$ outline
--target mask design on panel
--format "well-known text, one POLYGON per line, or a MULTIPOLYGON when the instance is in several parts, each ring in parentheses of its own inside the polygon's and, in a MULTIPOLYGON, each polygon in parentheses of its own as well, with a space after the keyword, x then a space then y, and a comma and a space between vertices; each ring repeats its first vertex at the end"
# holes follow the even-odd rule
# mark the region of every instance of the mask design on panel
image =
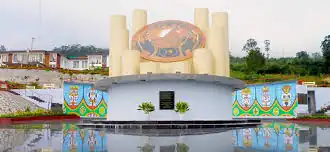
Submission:
POLYGON ((248 109, 250 108, 251 104, 250 105, 251 92, 250 88, 245 88, 244 90, 243 88, 241 95, 242 93, 242 98, 243 108, 248 109))

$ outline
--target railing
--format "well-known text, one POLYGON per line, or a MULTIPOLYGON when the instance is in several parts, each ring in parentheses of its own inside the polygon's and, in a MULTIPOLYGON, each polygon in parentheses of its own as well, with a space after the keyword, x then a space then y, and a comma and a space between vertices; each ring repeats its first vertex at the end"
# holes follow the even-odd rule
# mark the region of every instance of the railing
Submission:
POLYGON ((50 110, 51 108, 51 104, 53 101, 53 96, 49 94, 41 94, 37 93, 31 89, 26 89, 24 90, 20 90, 22 91, 21 93, 22 97, 29 98, 27 99, 28 101, 30 98, 30 102, 32 100, 33 103, 38 105, 39 106, 50 110), (47 101, 43 100, 42 96, 47 96, 49 100, 47 101), (48 105, 45 105, 46 104, 48 105))
POLYGON ((44 102, 44 103, 46 102, 38 97, 34 96, 27 96, 30 97, 32 99, 33 99, 40 102, 44 102))
POLYGON ((15 95, 21 95, 19 93, 9 90, 6 91, 8 92, 15 95))

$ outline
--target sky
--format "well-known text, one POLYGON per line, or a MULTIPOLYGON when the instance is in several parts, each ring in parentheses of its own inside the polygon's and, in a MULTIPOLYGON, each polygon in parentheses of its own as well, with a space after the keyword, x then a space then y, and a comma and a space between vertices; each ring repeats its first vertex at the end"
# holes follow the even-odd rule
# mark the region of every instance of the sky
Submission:
POLYGON ((229 15, 229 34, 230 50, 232 55, 239 56, 245 55, 242 48, 248 38, 252 38, 256 39, 262 51, 264 47, 264 40, 271 40, 271 57, 282 57, 295 56, 296 52, 305 50, 310 53, 317 52, 321 52, 320 45, 325 36, 330 34, 330 17, 329 0, 222 0, 0 0, 0 43, 6 46, 8 50, 18 50, 30 48, 32 37, 36 37, 33 48, 51 50, 57 46, 68 44, 96 45, 96 47, 109 48, 110 15, 119 14, 127 16, 128 29, 130 29, 132 12, 135 9, 146 9, 148 12, 148 24, 158 21, 171 19, 187 21, 193 23, 194 8, 209 8, 210 12, 217 12, 226 11, 229 15))

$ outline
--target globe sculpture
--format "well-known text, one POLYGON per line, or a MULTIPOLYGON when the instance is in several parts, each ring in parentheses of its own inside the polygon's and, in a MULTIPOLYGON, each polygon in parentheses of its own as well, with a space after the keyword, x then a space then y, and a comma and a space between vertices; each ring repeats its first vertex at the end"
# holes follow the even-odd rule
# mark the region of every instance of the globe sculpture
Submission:
POLYGON ((148 60, 159 62, 170 62, 181 61, 192 57, 192 51, 199 48, 203 48, 205 45, 205 38, 200 29, 192 24, 186 22, 173 20, 162 21, 156 22, 146 26, 140 30, 133 36, 132 41, 132 45, 133 49, 141 52, 141 57, 148 60))

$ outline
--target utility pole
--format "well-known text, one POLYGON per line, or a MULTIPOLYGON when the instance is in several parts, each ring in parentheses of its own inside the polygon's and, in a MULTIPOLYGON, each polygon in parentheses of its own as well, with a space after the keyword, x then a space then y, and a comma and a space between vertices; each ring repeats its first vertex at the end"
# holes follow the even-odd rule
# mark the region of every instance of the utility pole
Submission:
POLYGON ((32 51, 33 49, 34 42, 36 38, 34 37, 32 37, 30 49, 27 50, 27 64, 29 64, 29 50, 32 51))

